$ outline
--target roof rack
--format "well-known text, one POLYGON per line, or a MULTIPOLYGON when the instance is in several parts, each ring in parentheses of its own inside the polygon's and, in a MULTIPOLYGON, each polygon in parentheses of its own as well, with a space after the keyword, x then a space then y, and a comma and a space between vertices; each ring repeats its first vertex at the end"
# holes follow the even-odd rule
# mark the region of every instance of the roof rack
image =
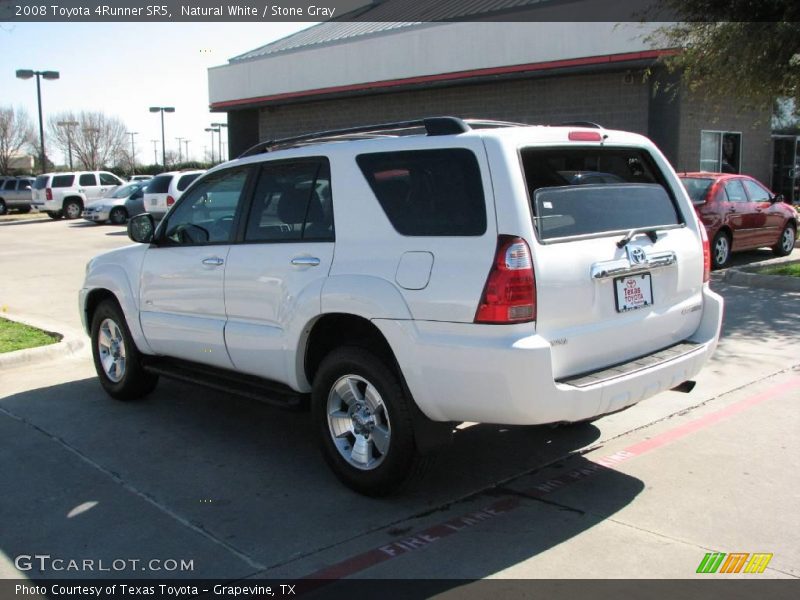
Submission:
POLYGON ((464 119, 448 116, 384 123, 321 131, 302 135, 270 140, 258 143, 241 154, 238 159, 273 150, 280 147, 288 147, 320 142, 343 141, 350 139, 365 139, 390 136, 390 132, 397 132, 405 130, 424 128, 428 136, 454 135, 469 132, 474 128, 523 126, 524 124, 499 121, 464 119))
POLYGON ((605 128, 601 125, 590 121, 569 121, 563 122, 558 124, 558 126, 570 126, 590 128, 601 129, 605 128))

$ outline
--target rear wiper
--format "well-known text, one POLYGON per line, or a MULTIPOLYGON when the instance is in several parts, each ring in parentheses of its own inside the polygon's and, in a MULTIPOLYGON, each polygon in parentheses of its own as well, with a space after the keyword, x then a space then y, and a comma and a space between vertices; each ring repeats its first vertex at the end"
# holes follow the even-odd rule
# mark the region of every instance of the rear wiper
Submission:
POLYGON ((643 234, 647 235, 654 244, 658 238, 657 231, 662 228, 658 227, 645 227, 641 228, 636 228, 632 229, 620 240, 616 244, 618 248, 624 248, 632 239, 638 235, 643 234))

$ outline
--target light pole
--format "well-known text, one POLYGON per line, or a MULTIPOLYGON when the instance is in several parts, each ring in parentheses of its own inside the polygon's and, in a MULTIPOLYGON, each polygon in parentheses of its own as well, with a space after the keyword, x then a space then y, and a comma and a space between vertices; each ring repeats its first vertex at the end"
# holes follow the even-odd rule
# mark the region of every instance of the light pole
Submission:
POLYGON ((216 127, 219 135, 218 139, 219 147, 219 156, 220 162, 223 162, 222 148, 221 129, 223 127, 227 128, 227 123, 212 123, 211 126, 216 127))
POLYGON ((178 163, 181 164, 182 162, 182 142, 184 138, 180 137, 176 137, 175 139, 177 140, 178 144, 178 163))
POLYGON ((58 71, 37 71, 26 69, 16 70, 16 77, 22 79, 29 79, 36 75, 38 108, 40 139, 40 157, 42 173, 46 172, 46 160, 44 142, 44 137, 42 111, 41 93, 40 82, 40 77, 50 80, 59 79, 60 75, 58 71))
POLYGON ((164 113, 175 113, 175 107, 165 107, 152 106, 148 109, 152 113, 161 112, 161 126, 162 156, 162 163, 165 169, 166 167, 165 134, 164 125, 164 113))
POLYGON ((135 149, 134 136, 138 134, 138 132, 127 132, 125 133, 131 136, 131 151, 132 149, 131 158, 131 176, 135 175, 135 149))
POLYGON ((214 132, 220 133, 218 132, 220 132, 219 128, 205 128, 205 131, 211 133, 211 164, 213 165, 215 161, 214 158, 214 132))
POLYGON ((189 162, 189 153, 188 146, 190 142, 190 140, 188 139, 184 139, 185 151, 186 162, 189 162))
POLYGON ((71 142, 71 131, 72 127, 78 126, 80 122, 76 121, 61 121, 57 122, 57 126, 64 127, 67 133, 68 149, 68 154, 69 164, 70 170, 73 170, 73 164, 71 142))
POLYGON ((154 165, 157 165, 157 146, 158 140, 156 139, 153 139, 149 140, 153 143, 154 149, 154 165))

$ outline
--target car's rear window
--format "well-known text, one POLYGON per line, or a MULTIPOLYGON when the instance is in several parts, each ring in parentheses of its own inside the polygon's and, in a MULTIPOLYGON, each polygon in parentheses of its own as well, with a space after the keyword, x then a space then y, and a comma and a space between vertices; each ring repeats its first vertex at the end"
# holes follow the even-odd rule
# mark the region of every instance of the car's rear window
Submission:
POLYGON ((48 175, 41 175, 36 178, 33 184, 33 188, 37 190, 41 190, 46 188, 48 179, 48 175))
POLYGON ((457 148, 363 154, 357 157, 358 164, 393 227, 404 236, 480 236, 487 230, 485 201, 479 166, 476 158, 470 150, 457 148))
POLYGON ((160 175, 151 179, 147 187, 146 193, 168 193, 169 185, 172 179, 172 175, 160 175))
POLYGON ((553 148, 528 148, 521 151, 522 163, 531 202, 532 213, 539 238, 543 241, 580 236, 600 235, 639 228, 676 225, 681 223, 681 218, 665 180, 652 158, 643 150, 632 148, 587 148, 557 147, 553 148))
POLYGON ((680 179, 685 188, 691 200, 696 203, 705 201, 709 189, 715 180, 708 178, 703 178, 688 177, 680 179))
POLYGON ((178 182, 177 189, 179 191, 184 191, 189 185, 192 182, 199 177, 200 173, 190 174, 181 176, 178 182))
POLYGON ((75 176, 73 175, 55 175, 52 179, 51 187, 56 188, 72 187, 74 182, 75 176))

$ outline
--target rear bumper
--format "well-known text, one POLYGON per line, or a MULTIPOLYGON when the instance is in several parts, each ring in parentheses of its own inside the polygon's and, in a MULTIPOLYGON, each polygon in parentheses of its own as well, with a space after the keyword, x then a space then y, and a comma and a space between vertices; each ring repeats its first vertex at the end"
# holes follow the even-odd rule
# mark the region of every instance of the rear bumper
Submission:
POLYGON ((530 334, 518 326, 502 327, 487 325, 380 320, 374 321, 392 346, 414 399, 424 414, 434 421, 468 421, 486 423, 525 425, 579 421, 622 409, 677 385, 695 376, 712 355, 717 345, 722 320, 723 300, 705 286, 701 324, 678 353, 660 355, 658 360, 644 361, 638 369, 622 368, 618 376, 606 374, 593 381, 556 381, 553 375, 550 344, 540 336, 530 334))

